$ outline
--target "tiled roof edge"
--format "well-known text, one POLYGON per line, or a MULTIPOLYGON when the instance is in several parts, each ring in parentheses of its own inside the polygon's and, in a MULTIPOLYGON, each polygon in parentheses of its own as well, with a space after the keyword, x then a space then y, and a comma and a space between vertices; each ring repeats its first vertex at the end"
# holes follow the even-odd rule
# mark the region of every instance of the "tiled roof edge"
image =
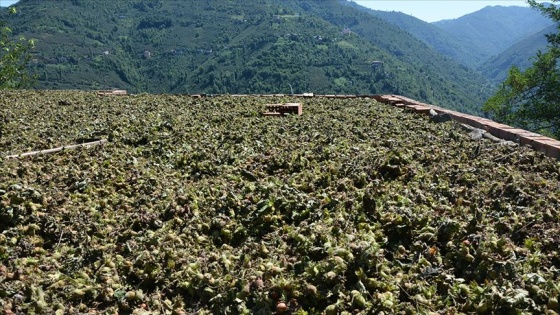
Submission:
POLYGON ((381 103, 408 108, 417 113, 428 113, 430 109, 434 109, 437 113, 445 113, 451 116, 451 118, 459 122, 485 131, 498 138, 508 141, 512 141, 524 145, 530 145, 534 150, 545 153, 548 156, 556 159, 560 158, 560 141, 532 132, 496 122, 492 120, 447 109, 442 108, 434 105, 422 103, 406 97, 398 95, 376 95, 374 98, 381 103))

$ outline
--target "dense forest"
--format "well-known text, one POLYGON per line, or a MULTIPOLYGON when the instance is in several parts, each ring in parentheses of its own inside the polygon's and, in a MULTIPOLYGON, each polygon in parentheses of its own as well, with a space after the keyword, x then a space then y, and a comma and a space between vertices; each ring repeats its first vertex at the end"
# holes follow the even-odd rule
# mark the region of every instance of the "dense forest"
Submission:
POLYGON ((122 88, 135 93, 196 93, 223 94, 246 93, 297 93, 358 94, 387 93, 402 94, 427 102, 472 113, 480 113, 479 108, 494 89, 482 76, 435 51, 395 25, 334 0, 324 1, 299 1, 261 0, 248 2, 234 1, 179 1, 145 0, 123 1, 45 0, 21 0, 18 4, 19 13, 10 20, 16 34, 36 39, 36 46, 31 64, 32 70, 38 77, 38 87, 49 89, 99 89, 122 88))

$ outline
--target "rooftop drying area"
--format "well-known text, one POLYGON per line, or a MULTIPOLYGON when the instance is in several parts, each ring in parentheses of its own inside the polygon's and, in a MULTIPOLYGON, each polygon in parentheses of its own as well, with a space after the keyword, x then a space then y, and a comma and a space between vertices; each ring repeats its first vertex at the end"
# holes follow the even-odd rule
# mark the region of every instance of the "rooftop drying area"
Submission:
POLYGON ((5 313, 55 313, 58 308, 68 313, 205 313, 224 314, 229 310, 270 313, 306 311, 311 314, 346 312, 422 313, 447 311, 508 313, 523 310, 541 314, 557 308, 560 235, 560 168, 558 160, 524 145, 511 145, 483 137, 474 138, 458 119, 437 123, 428 115, 432 107, 394 96, 271 96, 111 95, 71 91, 4 91, 0 93, 1 140, 2 156, 64 148, 0 161, 0 297, 5 313), (262 116, 267 104, 303 104, 295 111, 279 117, 262 116))

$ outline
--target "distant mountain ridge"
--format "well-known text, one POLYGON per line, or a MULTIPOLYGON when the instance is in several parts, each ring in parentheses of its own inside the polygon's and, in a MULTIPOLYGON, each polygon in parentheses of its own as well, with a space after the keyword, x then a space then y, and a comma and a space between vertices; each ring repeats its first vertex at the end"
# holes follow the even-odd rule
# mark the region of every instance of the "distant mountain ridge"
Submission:
POLYGON ((399 12, 378 11, 365 8, 353 2, 346 2, 351 6, 380 18, 401 28, 436 50, 462 64, 474 69, 478 69, 494 81, 502 75, 491 74, 502 71, 505 65, 499 65, 500 69, 492 69, 490 59, 499 60, 501 54, 515 54, 517 58, 509 58, 512 62, 507 68, 512 65, 527 66, 527 60, 539 49, 544 49, 543 43, 544 37, 539 40, 538 36, 546 29, 550 30, 554 23, 545 17, 537 10, 527 7, 490 6, 457 19, 440 21, 433 23, 426 22, 409 15, 399 12), (537 45, 537 49, 524 49, 520 52, 517 43, 526 40, 537 45), (537 37, 533 39, 529 39, 533 36, 537 37))
POLYGON ((473 50, 477 51, 481 61, 485 61, 489 58, 502 52, 517 42, 542 30, 554 24, 553 21, 545 17, 537 10, 525 7, 520 7, 488 6, 478 11, 453 20, 445 20, 433 23, 436 26, 471 45, 473 50))
POLYGON ((435 51, 405 31, 379 18, 332 0, 257 0, 249 2, 231 1, 118 0, 101 2, 86 0, 21 0, 18 4, 19 14, 10 21, 15 32, 38 40, 32 68, 39 76, 39 87, 51 89, 104 89, 114 87, 129 89, 133 92, 168 93, 268 93, 309 92, 335 94, 390 93, 406 95, 423 101, 472 113, 479 112, 479 107, 492 91, 483 77, 435 51))

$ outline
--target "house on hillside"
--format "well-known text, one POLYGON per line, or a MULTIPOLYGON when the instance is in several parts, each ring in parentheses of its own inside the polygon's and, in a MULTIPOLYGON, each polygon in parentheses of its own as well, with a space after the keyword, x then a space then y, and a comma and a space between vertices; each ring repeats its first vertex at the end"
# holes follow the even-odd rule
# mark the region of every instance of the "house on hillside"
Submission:
POLYGON ((371 67, 374 68, 378 68, 382 66, 383 66, 383 62, 381 61, 374 61, 371 63, 371 67))

